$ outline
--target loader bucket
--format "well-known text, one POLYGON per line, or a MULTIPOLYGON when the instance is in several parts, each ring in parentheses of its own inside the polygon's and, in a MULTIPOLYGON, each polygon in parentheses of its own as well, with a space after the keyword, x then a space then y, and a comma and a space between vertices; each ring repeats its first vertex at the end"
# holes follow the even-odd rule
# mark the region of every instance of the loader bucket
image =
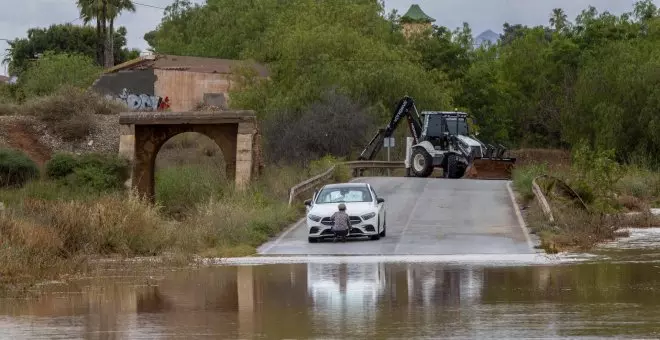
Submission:
POLYGON ((516 158, 506 158, 494 159, 482 158, 473 160, 472 164, 466 169, 465 174, 462 178, 475 179, 509 180, 512 178, 513 167, 516 161, 516 158))

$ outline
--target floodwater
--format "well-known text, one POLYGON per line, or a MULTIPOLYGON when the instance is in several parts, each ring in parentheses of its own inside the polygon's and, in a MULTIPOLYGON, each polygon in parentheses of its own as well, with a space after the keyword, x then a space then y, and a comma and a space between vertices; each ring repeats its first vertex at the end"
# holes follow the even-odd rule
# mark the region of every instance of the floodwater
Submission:
POLYGON ((0 339, 377 339, 427 339, 476 338, 515 339, 600 338, 660 338, 660 262, 659 251, 635 235, 624 244, 647 244, 633 250, 611 246, 597 254, 608 258, 586 257, 581 260, 514 261, 515 255, 499 262, 491 256, 432 261, 381 261, 333 258, 316 261, 310 258, 283 264, 268 263, 221 265, 182 269, 151 269, 147 272, 107 271, 101 275, 69 283, 41 287, 37 296, 26 299, 0 299, 0 339))

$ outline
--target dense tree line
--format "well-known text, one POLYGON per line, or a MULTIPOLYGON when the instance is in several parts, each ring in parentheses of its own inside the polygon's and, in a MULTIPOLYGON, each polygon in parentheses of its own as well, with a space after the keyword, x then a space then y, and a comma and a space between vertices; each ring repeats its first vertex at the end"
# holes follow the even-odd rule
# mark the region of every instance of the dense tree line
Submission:
POLYGON ((28 30, 26 38, 19 38, 9 41, 8 53, 3 61, 9 63, 9 73, 15 76, 19 76, 27 69, 31 62, 36 60, 45 53, 58 53, 89 57, 96 61, 97 65, 103 67, 110 67, 138 56, 140 51, 133 49, 129 50, 125 47, 127 42, 126 37, 126 27, 115 28, 114 23, 121 13, 126 11, 133 12, 137 11, 134 4, 131 0, 76 0, 76 4, 80 12, 80 16, 85 26, 81 26, 69 24, 55 24, 45 28, 32 28, 28 30), (86 26, 91 21, 96 21, 96 29, 86 26))
POLYGON ((360 113, 376 116, 375 122, 385 122, 394 104, 404 95, 412 95, 422 109, 463 109, 474 117, 482 138, 516 147, 569 147, 583 141, 596 148, 615 149, 620 160, 660 160, 660 44, 660 12, 650 0, 638 1, 629 12, 618 16, 589 6, 572 22, 560 8, 549 14, 548 25, 534 27, 505 23, 500 41, 493 46, 474 47, 470 28, 467 24, 453 31, 446 27, 434 26, 429 34, 406 40, 399 29, 401 24, 397 12, 385 13, 383 3, 377 0, 295 1, 262 0, 247 2, 228 0, 209 0, 207 5, 192 5, 188 0, 178 0, 169 7, 159 27, 145 36, 156 52, 226 58, 252 59, 268 64, 273 73, 270 81, 258 81, 249 77, 243 78, 247 86, 232 96, 237 105, 258 110, 264 118, 285 122, 298 119, 330 89, 372 107, 360 113))
MULTIPOLYGON (((246 69, 237 72, 241 86, 233 88, 232 105, 257 110, 269 132, 271 141, 277 139, 277 131, 281 131, 297 141, 301 158, 315 158, 320 150, 345 156, 350 148, 333 146, 333 141, 361 147, 372 132, 364 125, 385 124, 398 100, 405 95, 414 96, 419 109, 464 110, 473 116, 482 139, 515 147, 552 147, 569 148, 579 143, 603 150, 615 150, 618 160, 660 162, 660 30, 660 11, 650 0, 638 1, 627 14, 615 15, 589 7, 572 20, 559 8, 548 14, 548 25, 533 27, 504 23, 499 43, 475 48, 471 28, 466 24, 454 30, 436 25, 427 33, 407 40, 402 33, 400 16, 396 12, 386 13, 381 0, 286 1, 274 0, 235 1, 231 0, 210 0, 204 5, 193 4, 188 0, 177 0, 166 9, 161 25, 144 37, 157 53, 253 60, 267 64, 272 73, 269 80, 258 79, 246 69), (309 129, 318 129, 325 138, 317 138, 309 129), (344 124, 342 120, 355 120, 356 124, 344 124), (314 127, 314 121, 326 122, 314 127), (291 132, 293 128, 306 131, 291 132)), ((24 79, 31 80, 33 94, 47 93, 62 83, 78 82, 57 78, 57 62, 66 65, 66 59, 45 52, 81 54, 91 59, 98 55, 99 34, 93 28, 62 25, 31 31, 27 39, 14 40, 10 49, 10 68, 20 75, 31 65, 49 66, 55 71, 26 73, 24 79), (42 63, 32 63, 37 52, 50 57, 42 63), (41 74, 54 75, 45 87, 39 79, 41 74)), ((104 37, 104 20, 115 17, 97 5, 122 3, 89 0, 81 11, 88 19, 97 18, 104 37)), ((113 30, 115 63, 134 56, 137 52, 125 50, 125 29, 113 30)), ((286 148, 276 147, 271 154, 276 159, 287 159, 286 148)), ((84 74, 85 80, 96 71, 91 67, 84 74)), ((89 65, 89 61, 80 60, 75 63, 89 65)))
POLYGON ((9 41, 9 47, 2 62, 8 64, 9 75, 18 76, 18 84, 12 85, 0 84, 0 104, 8 102, 21 102, 30 97, 52 94, 64 85, 86 88, 99 76, 104 67, 110 67, 139 56, 140 50, 127 48, 126 27, 115 28, 114 23, 117 17, 124 11, 136 11, 133 2, 129 0, 75 0, 85 25, 62 24, 55 24, 42 28, 32 28, 27 31, 27 37, 9 41), (93 20, 96 20, 96 29, 86 25, 93 20))
MULTIPOLYGON (((98 38, 95 29, 91 27, 68 24, 56 24, 43 28, 32 28, 28 30, 26 38, 18 38, 9 42, 9 47, 4 61, 8 63, 9 74, 19 77, 37 60, 48 52, 62 54, 71 54, 88 57, 97 61, 98 66, 104 65, 96 59, 98 38)), ((112 64, 118 64, 139 56, 139 51, 127 48, 126 27, 120 27, 113 31, 113 53, 114 57, 112 64)))

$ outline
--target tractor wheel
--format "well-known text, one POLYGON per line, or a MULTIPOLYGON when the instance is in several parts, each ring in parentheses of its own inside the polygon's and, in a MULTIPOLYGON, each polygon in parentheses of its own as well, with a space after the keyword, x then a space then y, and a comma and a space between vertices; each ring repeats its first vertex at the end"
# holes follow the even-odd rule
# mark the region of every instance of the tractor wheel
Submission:
POLYGON ((465 170, 465 169, 462 164, 458 162, 458 156, 454 154, 450 154, 449 156, 448 154, 448 162, 447 166, 448 172, 448 176, 446 177, 453 179, 457 179, 463 177, 465 170))
POLYGON ((412 162, 411 166, 413 174, 417 177, 428 177, 432 174, 433 170, 433 160, 431 156, 422 148, 415 148, 412 153, 412 162))

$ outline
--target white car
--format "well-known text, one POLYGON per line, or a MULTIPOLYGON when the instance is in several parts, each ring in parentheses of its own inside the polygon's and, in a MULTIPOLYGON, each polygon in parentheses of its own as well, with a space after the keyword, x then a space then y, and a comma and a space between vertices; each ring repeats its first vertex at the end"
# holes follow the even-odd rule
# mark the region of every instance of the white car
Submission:
POLYGON ((378 197, 372 186, 366 183, 343 183, 339 184, 328 184, 315 193, 312 199, 305 202, 307 212, 306 221, 308 229, 308 242, 316 242, 322 239, 335 237, 332 231, 333 222, 330 217, 338 210, 339 203, 343 203, 347 206, 346 213, 350 216, 351 224, 350 237, 369 237, 374 241, 386 236, 386 212, 384 199, 378 197))

